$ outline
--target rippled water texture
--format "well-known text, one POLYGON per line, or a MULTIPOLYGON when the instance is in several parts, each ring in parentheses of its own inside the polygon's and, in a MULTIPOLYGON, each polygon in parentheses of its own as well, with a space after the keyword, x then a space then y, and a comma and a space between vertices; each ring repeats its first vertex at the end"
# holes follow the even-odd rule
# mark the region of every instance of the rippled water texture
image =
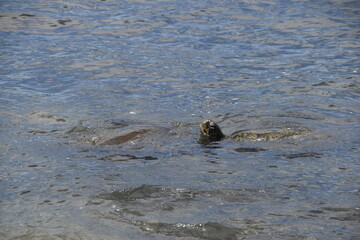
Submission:
POLYGON ((359 61, 360 2, 348 0, 291 0, 235 0, 183 1, 151 0, 63 0, 0 0, 0 177, 0 239, 288 239, 356 239, 360 237, 359 159, 360 101, 359 61), (221 141, 207 144, 199 144, 199 124, 206 119, 212 119, 220 125, 226 136, 238 136, 238 141, 228 137, 221 141))

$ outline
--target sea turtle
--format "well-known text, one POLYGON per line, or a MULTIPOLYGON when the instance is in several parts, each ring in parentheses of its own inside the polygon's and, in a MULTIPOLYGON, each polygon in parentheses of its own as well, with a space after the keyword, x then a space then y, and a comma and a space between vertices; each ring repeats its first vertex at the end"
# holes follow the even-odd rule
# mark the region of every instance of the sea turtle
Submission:
POLYGON ((133 122, 119 121, 92 122, 87 123, 87 125, 94 125, 92 126, 84 126, 81 120, 78 125, 67 131, 67 134, 77 139, 75 142, 85 142, 89 143, 93 145, 101 146, 108 145, 119 145, 126 146, 126 145, 137 148, 155 144, 161 139, 166 138, 169 134, 170 129, 163 127, 133 122))
MULTIPOLYGON (((83 122, 81 120, 79 124, 66 133, 76 137, 79 140, 90 143, 94 145, 117 145, 128 146, 131 148, 141 148, 159 144, 160 142, 165 143, 172 140, 173 135, 176 135, 175 125, 170 128, 131 122, 119 121, 108 121, 97 126, 91 127, 82 126, 83 122)), ((241 130, 235 132, 229 136, 226 136, 215 122, 210 120, 206 120, 200 124, 200 139, 198 143, 205 144, 216 141, 219 141, 225 138, 231 138, 238 141, 264 141, 279 140, 285 138, 297 138, 309 134, 310 130, 295 124, 289 125, 281 125, 271 129, 260 128, 260 130, 241 130)))
POLYGON ((118 145, 130 142, 134 144, 134 141, 142 140, 146 138, 149 142, 150 139, 157 139, 159 134, 161 135, 166 133, 169 129, 154 126, 146 125, 141 125, 137 126, 131 126, 113 130, 105 134, 103 132, 102 136, 94 137, 92 143, 95 145, 118 145))
MULTIPOLYGON (((230 137, 231 138, 238 141, 264 141, 279 140, 285 138, 297 138, 301 136, 309 134, 310 130, 304 127, 290 128, 271 129, 250 131, 246 130, 242 130, 234 132, 230 137)), ((219 126, 214 121, 210 120, 206 120, 200 124, 200 138, 199 143, 208 143, 221 140, 227 137, 221 130, 219 126)))

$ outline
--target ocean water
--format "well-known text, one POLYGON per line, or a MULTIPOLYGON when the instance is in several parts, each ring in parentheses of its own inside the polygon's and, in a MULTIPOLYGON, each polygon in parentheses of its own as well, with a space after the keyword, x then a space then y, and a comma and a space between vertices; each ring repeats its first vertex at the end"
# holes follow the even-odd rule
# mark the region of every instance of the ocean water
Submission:
POLYGON ((14 1, 0 0, 0 239, 287 239, 359 239, 360 201, 359 187, 360 171, 359 137, 360 123, 360 36, 360 2, 348 0, 292 1, 268 0, 228 0, 190 1, 144 0, 121 1, 111 0, 46 0, 14 1), (278 139, 234 141, 230 136, 238 131, 263 132, 291 131, 306 128, 306 134, 278 139), (208 144, 199 144, 199 124, 206 119, 214 119, 228 137, 221 141, 208 144), (128 138, 113 145, 97 144, 125 133, 128 138))

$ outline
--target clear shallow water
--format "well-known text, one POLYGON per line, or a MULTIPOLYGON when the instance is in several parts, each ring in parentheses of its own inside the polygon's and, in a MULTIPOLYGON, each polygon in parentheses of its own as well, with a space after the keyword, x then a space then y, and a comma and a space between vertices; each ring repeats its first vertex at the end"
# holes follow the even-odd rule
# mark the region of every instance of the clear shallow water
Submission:
POLYGON ((1 43, 0 119, 1 143, 1 237, 5 239, 353 239, 359 236, 359 98, 359 3, 355 1, 183 1, 108 1, 0 1, 1 43), (300 127, 310 128, 312 134, 276 141, 238 142, 228 139, 205 147, 197 143, 199 123, 208 118, 216 120, 227 135, 239 130, 255 130, 300 127), (137 141, 111 146, 91 145, 92 139, 125 128, 135 128, 140 125, 159 129, 137 141))

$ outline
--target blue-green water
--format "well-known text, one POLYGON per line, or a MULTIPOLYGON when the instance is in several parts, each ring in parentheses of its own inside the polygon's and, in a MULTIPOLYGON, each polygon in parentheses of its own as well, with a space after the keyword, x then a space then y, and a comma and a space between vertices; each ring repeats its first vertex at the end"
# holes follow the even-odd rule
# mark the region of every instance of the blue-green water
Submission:
POLYGON ((113 0, 83 1, 11 1, 1 0, 0 5, 0 178, 0 238, 5 239, 353 239, 359 238, 360 202, 359 189, 360 165, 359 160, 360 96, 359 65, 360 5, 358 1, 282 1, 278 0, 210 1, 117 1, 113 0), (311 133, 299 137, 268 141, 235 141, 230 139, 204 146, 198 143, 199 125, 205 119, 216 120, 227 136, 238 130, 259 131, 273 129, 306 128, 311 133), (123 129, 136 129, 148 125, 154 130, 137 139, 118 145, 106 146, 90 144, 94 139, 123 129))

